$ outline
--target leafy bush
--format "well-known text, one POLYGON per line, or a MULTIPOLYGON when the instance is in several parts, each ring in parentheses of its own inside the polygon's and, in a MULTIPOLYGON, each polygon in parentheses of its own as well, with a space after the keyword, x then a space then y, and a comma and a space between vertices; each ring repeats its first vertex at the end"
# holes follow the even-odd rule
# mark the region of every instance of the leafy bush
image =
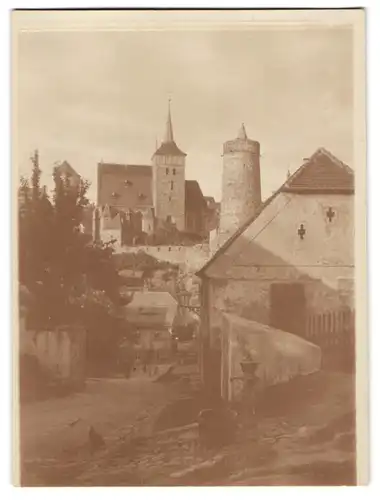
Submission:
POLYGON ((89 204, 86 194, 90 183, 82 179, 77 187, 71 186, 67 177, 61 178, 58 168, 54 170, 54 181, 55 187, 50 199, 46 189, 40 186, 41 171, 37 152, 32 159, 33 167, 30 180, 22 179, 20 185, 21 203, 19 207, 19 279, 32 293, 34 300, 28 308, 28 325, 34 329, 52 329, 63 324, 71 324, 82 325, 87 331, 89 360, 95 364, 103 361, 111 364, 117 348, 120 335, 128 334, 128 324, 123 320, 121 307, 129 300, 121 298, 119 277, 113 256, 112 244, 93 242, 80 230, 85 211, 89 204))

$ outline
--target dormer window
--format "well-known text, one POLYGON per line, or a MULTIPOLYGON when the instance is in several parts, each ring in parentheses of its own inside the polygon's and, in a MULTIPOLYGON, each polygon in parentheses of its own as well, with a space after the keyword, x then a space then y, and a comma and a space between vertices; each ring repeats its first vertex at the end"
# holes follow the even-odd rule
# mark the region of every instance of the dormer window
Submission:
POLYGON ((145 199, 146 197, 147 196, 143 193, 140 193, 139 196, 140 199, 145 199))
POLYGON ((125 180, 124 183, 125 187, 130 187, 134 184, 129 180, 125 180))
POLYGON ((112 197, 114 198, 118 198, 119 196, 120 195, 116 192, 112 192, 112 197))

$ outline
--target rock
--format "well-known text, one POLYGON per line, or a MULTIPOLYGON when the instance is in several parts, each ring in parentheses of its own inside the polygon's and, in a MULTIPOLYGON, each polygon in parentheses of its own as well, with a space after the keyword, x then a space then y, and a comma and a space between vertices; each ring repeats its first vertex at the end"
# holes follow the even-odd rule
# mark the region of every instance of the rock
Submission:
POLYGON ((207 446, 222 446, 230 443, 236 438, 237 424, 237 414, 234 412, 220 408, 221 409, 206 409, 201 411, 198 417, 199 433, 200 442, 207 446))

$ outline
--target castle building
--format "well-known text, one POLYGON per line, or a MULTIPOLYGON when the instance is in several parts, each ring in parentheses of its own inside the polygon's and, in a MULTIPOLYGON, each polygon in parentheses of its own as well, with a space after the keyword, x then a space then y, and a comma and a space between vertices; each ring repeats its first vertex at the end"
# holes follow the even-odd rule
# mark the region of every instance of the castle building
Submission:
POLYGON ((175 227, 179 232, 191 234, 203 238, 207 236, 207 219, 208 211, 205 199, 197 181, 185 180, 186 154, 177 145, 174 139, 170 102, 168 112, 164 138, 161 144, 154 153, 151 160, 151 165, 127 165, 102 162, 98 164, 98 180, 97 211, 95 215, 95 233, 103 239, 108 237, 115 238, 122 244, 126 244, 131 239, 125 235, 129 230, 125 224, 133 218, 135 213, 139 212, 141 222, 140 227, 133 225, 134 235, 141 239, 154 234, 158 228, 165 226, 175 227))

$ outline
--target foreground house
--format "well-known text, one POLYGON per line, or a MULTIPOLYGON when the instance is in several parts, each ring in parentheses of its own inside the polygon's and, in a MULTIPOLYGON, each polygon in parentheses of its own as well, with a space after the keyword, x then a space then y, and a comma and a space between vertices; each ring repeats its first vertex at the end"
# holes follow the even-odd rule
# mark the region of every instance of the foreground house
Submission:
POLYGON ((142 351, 142 355, 148 352, 154 352, 155 361, 159 361, 170 357, 172 344, 172 327, 177 311, 177 302, 168 292, 162 291, 150 291, 144 290, 133 293, 132 301, 125 308, 126 316, 128 323, 132 325, 136 331, 136 338, 138 350, 142 351))
MULTIPOLYGON (((201 296, 202 375, 205 382, 216 391, 221 391, 221 360, 223 348, 223 323, 225 313, 230 313, 279 330, 304 337, 315 316, 353 306, 354 272, 354 180, 353 171, 327 151, 321 147, 269 198, 227 239, 209 261, 197 274, 202 279, 201 296)), ((335 325, 327 325, 331 331, 335 325)))

